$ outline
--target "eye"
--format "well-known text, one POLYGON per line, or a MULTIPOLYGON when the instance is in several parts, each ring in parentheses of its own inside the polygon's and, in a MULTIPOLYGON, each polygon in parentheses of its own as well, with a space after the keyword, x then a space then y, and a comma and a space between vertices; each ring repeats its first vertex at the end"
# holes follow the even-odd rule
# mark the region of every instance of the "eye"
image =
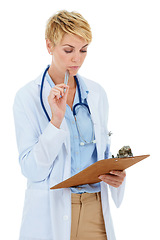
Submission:
POLYGON ((73 50, 64 50, 66 54, 67 53, 72 53, 73 50))
POLYGON ((86 53, 87 52, 87 48, 83 48, 79 51, 82 53, 86 53))
POLYGON ((66 53, 71 53, 73 51, 67 51, 65 50, 66 53))
POLYGON ((88 51, 86 50, 81 50, 81 53, 86 53, 88 51))

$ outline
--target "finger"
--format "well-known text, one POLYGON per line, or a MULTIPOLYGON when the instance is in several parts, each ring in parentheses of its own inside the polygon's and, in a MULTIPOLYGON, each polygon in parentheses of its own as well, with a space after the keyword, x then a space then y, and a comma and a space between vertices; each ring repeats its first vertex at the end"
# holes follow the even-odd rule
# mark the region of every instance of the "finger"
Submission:
POLYGON ((101 175, 99 178, 106 183, 112 186, 117 187, 118 187, 122 184, 123 180, 116 176, 105 175, 101 175))
POLYGON ((109 185, 110 185, 117 188, 118 187, 123 183, 121 182, 115 181, 110 179, 104 178, 105 179, 101 179, 101 180, 109 185))
POLYGON ((55 87, 58 86, 56 87, 60 87, 65 88, 67 85, 63 83, 59 84, 56 84, 55 87))
POLYGON ((66 88, 69 87, 69 86, 63 83, 61 84, 54 85, 56 86, 53 88, 59 87, 57 88, 61 88, 64 93, 64 89, 68 89, 66 88))
POLYGON ((64 84, 58 84, 60 85, 56 85, 52 90, 56 89, 56 90, 60 91, 62 97, 68 89, 69 91, 69 86, 64 84), (66 91, 64 91, 65 89, 66 91))
POLYGON ((66 85, 65 89, 67 90, 64 92, 64 95, 63 97, 66 101, 67 99, 67 98, 69 90, 69 86, 66 85))
POLYGON ((126 172, 124 171, 112 171, 109 173, 113 176, 119 177, 120 180, 121 178, 122 182, 126 176, 126 172))
POLYGON ((50 98, 53 99, 56 97, 58 100, 60 98, 61 94, 59 90, 53 89, 55 90, 51 90, 50 94, 50 98))
POLYGON ((105 174, 107 175, 101 175, 100 178, 102 181, 111 181, 117 183, 122 183, 124 178, 118 177, 120 176, 105 174))
POLYGON ((110 174, 117 176, 121 176, 125 173, 123 171, 119 171, 115 170, 117 171, 113 170, 115 171, 110 171, 110 174))
POLYGON ((110 175, 111 174, 118 176, 120 175, 122 171, 117 171, 113 170, 115 171, 110 171, 110 175))
POLYGON ((104 181, 110 181, 119 182, 119 177, 117 176, 106 174, 107 175, 102 175, 99 177, 102 181, 106 180, 104 181))
POLYGON ((109 180, 107 181, 103 181, 106 183, 109 185, 110 185, 117 188, 118 187, 122 184, 121 182, 117 182, 109 180))
POLYGON ((54 92, 59 92, 59 93, 62 97, 64 94, 64 88, 62 87, 55 86, 54 89, 53 87, 51 91, 54 92))

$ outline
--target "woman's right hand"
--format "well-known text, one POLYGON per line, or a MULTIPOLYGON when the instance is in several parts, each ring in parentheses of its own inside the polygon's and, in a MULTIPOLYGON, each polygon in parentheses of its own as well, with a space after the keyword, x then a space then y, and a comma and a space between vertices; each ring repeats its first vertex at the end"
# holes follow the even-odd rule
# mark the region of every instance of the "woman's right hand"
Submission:
POLYGON ((51 109, 52 115, 51 122, 55 127, 60 128, 60 126, 63 120, 65 114, 66 108, 67 99, 69 88, 70 87, 64 84, 58 84, 53 88, 52 88, 48 97, 48 101, 51 109), (65 93, 64 94, 64 89, 66 89, 65 93))

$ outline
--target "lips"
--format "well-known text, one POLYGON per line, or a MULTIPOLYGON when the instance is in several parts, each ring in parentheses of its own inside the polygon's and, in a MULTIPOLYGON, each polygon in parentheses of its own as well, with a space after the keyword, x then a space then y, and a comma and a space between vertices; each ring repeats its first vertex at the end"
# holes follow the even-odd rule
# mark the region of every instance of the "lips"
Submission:
POLYGON ((76 70, 80 67, 78 66, 71 66, 68 68, 75 70, 76 70))

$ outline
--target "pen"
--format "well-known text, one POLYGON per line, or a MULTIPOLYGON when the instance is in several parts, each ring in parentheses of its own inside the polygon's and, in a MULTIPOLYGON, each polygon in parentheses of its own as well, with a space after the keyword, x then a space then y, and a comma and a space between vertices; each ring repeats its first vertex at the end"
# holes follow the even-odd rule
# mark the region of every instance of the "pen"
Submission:
MULTIPOLYGON (((68 69, 65 73, 64 84, 67 85, 68 83, 69 73, 68 69)), ((64 87, 64 92, 65 94, 66 90, 64 87)))

